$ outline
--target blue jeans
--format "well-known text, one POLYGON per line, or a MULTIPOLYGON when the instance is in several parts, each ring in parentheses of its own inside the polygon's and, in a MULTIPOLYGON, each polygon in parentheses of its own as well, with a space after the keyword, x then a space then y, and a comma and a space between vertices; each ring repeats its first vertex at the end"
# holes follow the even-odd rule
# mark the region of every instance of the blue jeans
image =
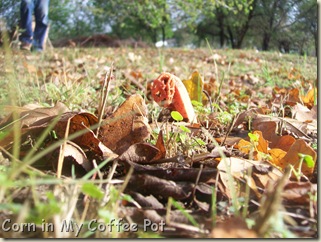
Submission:
POLYGON ((23 30, 22 34, 20 36, 20 41, 26 43, 33 44, 33 49, 41 51, 43 50, 44 42, 48 26, 49 21, 48 16, 49 8, 49 4, 50 0, 21 0, 21 6, 20 11, 21 21, 20 25, 23 30), (32 19, 33 13, 35 16, 35 28, 33 33, 32 26, 32 19))

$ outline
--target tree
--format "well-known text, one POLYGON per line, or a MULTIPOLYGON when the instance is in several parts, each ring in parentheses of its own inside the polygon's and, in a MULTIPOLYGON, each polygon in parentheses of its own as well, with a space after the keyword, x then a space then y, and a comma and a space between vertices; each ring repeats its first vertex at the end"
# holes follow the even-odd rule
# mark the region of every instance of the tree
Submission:
POLYGON ((125 32, 129 33, 133 36, 139 37, 143 33, 147 35, 153 42, 156 42, 159 35, 163 41, 171 34, 171 16, 170 1, 162 0, 150 0, 128 1, 117 0, 111 1, 95 0, 94 6, 99 10, 100 14, 96 15, 96 20, 107 20, 109 25, 111 26, 114 33, 121 36, 125 32))
POLYGON ((314 49, 316 56, 317 54, 318 36, 318 31, 317 20, 318 16, 317 9, 318 9, 317 2, 314 0, 307 0, 303 1, 299 1, 297 9, 297 13, 295 17, 296 21, 292 27, 292 31, 298 35, 297 38, 300 41, 296 41, 299 45, 300 53, 303 54, 307 51, 303 50, 306 48, 307 49, 309 44, 308 44, 311 39, 314 44, 314 49))
POLYGON ((0 3, 0 22, 1 22, 5 23, 6 29, 8 29, 9 30, 14 28, 18 24, 20 13, 20 0, 1 0, 0 3))
POLYGON ((249 29, 251 20, 254 16, 254 13, 256 8, 257 0, 250 0, 248 1, 242 1, 238 6, 238 10, 237 10, 233 12, 234 16, 229 15, 227 19, 227 30, 232 47, 233 48, 241 49, 243 41, 246 34, 249 29))
POLYGON ((257 0, 232 0, 218 1, 209 0, 205 1, 195 1, 200 9, 193 9, 193 12, 189 11, 185 8, 186 14, 195 14, 197 12, 200 16, 195 20, 196 24, 196 33, 200 38, 204 38, 208 36, 219 36, 220 41, 220 46, 223 47, 227 39, 232 47, 233 48, 241 48, 244 38, 250 26, 251 19, 253 18, 257 0))
POLYGON ((275 34, 280 33, 280 30, 289 24, 290 19, 289 14, 291 10, 291 5, 292 7, 291 1, 285 0, 260 0, 258 3, 257 13, 259 18, 257 18, 258 22, 258 26, 257 28, 261 30, 262 42, 262 50, 269 50, 270 44, 272 38, 275 34))
POLYGON ((50 0, 50 9, 49 16, 51 25, 50 30, 50 38, 55 39, 79 36, 88 35, 92 34, 100 30, 94 20, 93 7, 93 1, 71 0, 50 0))

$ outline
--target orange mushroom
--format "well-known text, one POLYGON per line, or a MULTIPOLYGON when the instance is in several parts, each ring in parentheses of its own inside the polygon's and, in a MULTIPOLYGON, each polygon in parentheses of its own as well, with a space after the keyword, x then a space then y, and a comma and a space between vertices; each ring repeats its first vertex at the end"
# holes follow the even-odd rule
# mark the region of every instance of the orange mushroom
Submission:
POLYGON ((169 109, 173 111, 177 111, 189 122, 193 122, 196 118, 196 116, 188 93, 184 85, 180 79, 176 76, 172 74, 166 72, 161 74, 158 78, 154 80, 151 86, 151 93, 154 100, 161 106, 169 109))

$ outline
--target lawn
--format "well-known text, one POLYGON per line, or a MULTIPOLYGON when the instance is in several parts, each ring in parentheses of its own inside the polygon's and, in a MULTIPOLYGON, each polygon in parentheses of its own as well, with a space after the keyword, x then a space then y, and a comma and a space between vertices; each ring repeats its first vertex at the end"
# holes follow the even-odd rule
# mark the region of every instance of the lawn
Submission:
POLYGON ((252 50, 206 49, 106 48, 49 48, 43 54, 1 49, 0 65, 0 205, 1 237, 10 238, 111 238, 228 238, 245 238, 260 237, 269 238, 316 237, 318 233, 317 224, 317 189, 316 158, 317 148, 316 107, 317 59, 313 57, 252 50), (174 110, 163 108, 154 101, 151 92, 152 83, 163 72, 171 73, 183 81, 192 100, 197 119, 191 123, 174 110))

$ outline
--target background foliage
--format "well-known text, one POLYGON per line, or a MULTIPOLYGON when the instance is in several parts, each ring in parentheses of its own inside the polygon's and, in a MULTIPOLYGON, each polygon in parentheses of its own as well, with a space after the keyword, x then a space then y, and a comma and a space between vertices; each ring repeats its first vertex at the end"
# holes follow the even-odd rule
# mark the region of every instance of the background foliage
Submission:
MULTIPOLYGON (((316 55, 317 37, 317 2, 313 0, 223 0, 219 1, 211 0, 146 0, 130 1, 114 0, 110 1, 96 0, 87 1, 79 0, 51 0, 50 9, 51 26, 50 31, 50 38, 53 42, 60 39, 91 35, 99 33, 108 34, 121 39, 131 38, 149 43, 154 43, 161 40, 171 39, 172 46, 181 46, 198 47, 206 45, 207 41, 216 48, 256 48, 262 50, 278 50, 282 52, 293 52, 301 54, 316 55)), ((20 0, 1 0, 0 5, 0 16, 1 22, 6 23, 7 28, 11 30, 18 25, 20 0)))

